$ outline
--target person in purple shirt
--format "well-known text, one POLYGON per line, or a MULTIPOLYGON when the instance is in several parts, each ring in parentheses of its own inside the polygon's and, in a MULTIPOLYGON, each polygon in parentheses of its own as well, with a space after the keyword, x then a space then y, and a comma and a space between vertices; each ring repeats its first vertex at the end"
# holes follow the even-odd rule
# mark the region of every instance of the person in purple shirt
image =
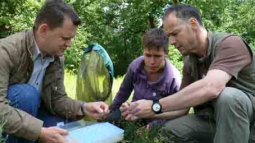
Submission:
MULTIPOLYGON (((119 119, 121 114, 126 120, 130 120, 128 116, 126 118, 127 113, 127 109, 131 102, 127 102, 133 90, 134 92, 132 102, 143 99, 152 100, 156 102, 160 99, 167 96, 175 93, 179 91, 181 79, 180 73, 176 67, 171 64, 167 57, 168 55, 169 38, 165 34, 163 30, 159 28, 154 28, 145 33, 142 39, 143 49, 143 56, 137 58, 130 64, 127 72, 119 90, 110 108, 113 113, 109 115, 115 114, 115 118, 119 119)), ((148 119, 145 119, 146 123, 155 123, 159 121, 175 118, 180 116, 182 116, 173 112, 158 114, 148 119), (158 118, 160 120, 154 120, 158 118)))

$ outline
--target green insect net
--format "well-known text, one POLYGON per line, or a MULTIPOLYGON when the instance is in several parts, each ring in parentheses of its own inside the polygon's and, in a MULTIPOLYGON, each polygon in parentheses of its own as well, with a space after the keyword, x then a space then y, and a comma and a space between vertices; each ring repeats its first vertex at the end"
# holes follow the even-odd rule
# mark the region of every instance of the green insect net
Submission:
POLYGON ((78 73, 77 82, 76 95, 78 100, 81 100, 85 102, 103 101, 109 104, 111 104, 112 100, 111 90, 112 84, 109 72, 107 68, 105 67, 104 60, 100 54, 99 53, 92 50, 89 53, 83 54, 80 65, 78 73))

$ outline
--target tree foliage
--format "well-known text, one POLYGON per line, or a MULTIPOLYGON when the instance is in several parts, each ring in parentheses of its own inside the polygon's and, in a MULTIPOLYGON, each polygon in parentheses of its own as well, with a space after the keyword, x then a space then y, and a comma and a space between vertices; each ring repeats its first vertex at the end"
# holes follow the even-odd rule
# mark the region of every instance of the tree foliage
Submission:
POLYGON ((155 27, 159 25, 159 18, 163 11, 162 6, 166 4, 166 1, 136 0, 95 0, 88 0, 86 1, 74 1, 73 6, 78 10, 76 11, 80 14, 83 21, 83 27, 89 35, 84 42, 88 43, 93 42, 97 42, 103 46, 108 52, 114 63, 115 67, 116 74, 124 74, 129 64, 133 59, 142 54, 141 37, 148 29, 155 27))
POLYGON ((42 0, 41 2, 33 0, 4 0, 4 1, 0 3, 0 38, 2 38, 21 30, 26 29, 32 27, 34 19, 35 19, 36 13, 40 8, 42 4, 42 0))
MULTIPOLYGON (((129 63, 134 59, 142 54, 141 38, 144 33, 151 28, 158 27, 161 25, 161 18, 165 8, 171 4, 182 3, 190 4, 197 7, 201 12, 204 25, 208 30, 215 31, 223 31, 237 34, 241 36, 251 44, 254 44, 255 30, 253 27, 255 24, 254 18, 255 13, 255 9, 254 5, 255 1, 251 0, 230 0, 226 1, 218 0, 63 0, 71 5, 72 5, 82 19, 82 24, 78 30, 77 35, 73 41, 73 46, 65 53, 66 59, 66 67, 72 71, 76 72, 79 65, 81 54, 83 53, 83 49, 91 43, 96 42, 102 45, 108 52, 114 63, 116 76, 124 74, 126 71, 129 63)), ((0 5, 0 37, 4 37, 11 34, 32 26, 37 12, 44 2, 44 0, 4 0, 0 5)), ((182 66, 182 58, 177 50, 170 46, 170 51, 169 58, 180 70, 182 66)))

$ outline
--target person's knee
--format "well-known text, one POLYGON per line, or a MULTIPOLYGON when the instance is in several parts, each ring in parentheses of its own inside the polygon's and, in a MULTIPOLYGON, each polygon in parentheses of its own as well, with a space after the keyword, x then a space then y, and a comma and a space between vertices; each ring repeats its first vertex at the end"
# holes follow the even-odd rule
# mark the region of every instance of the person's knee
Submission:
POLYGON ((7 97, 10 102, 10 106, 17 108, 26 112, 32 115, 32 116, 36 116, 38 108, 39 108, 40 104, 40 95, 36 88, 28 84, 17 84, 9 86, 9 88, 7 92, 7 97))
POLYGON ((183 127, 182 120, 176 119, 175 120, 171 120, 166 123, 162 128, 160 132, 164 140, 169 140, 174 141, 180 143, 178 142, 183 142, 188 141, 190 134, 189 130, 184 129, 186 128, 185 124, 183 127))
POLYGON ((168 136, 174 134, 174 133, 173 129, 174 131, 176 127, 174 121, 167 121, 169 122, 165 123, 166 124, 162 127, 161 132, 163 136, 168 136))
POLYGON ((216 100, 216 106, 223 107, 227 109, 229 109, 236 108, 236 107, 240 108, 240 106, 250 106, 248 105, 252 103, 251 102, 247 95, 241 91, 237 89, 229 87, 226 87, 221 93, 217 99, 216 100))
POLYGON ((175 140, 179 140, 180 138, 179 134, 178 134, 174 131, 175 129, 174 130, 175 126, 175 123, 174 125, 172 121, 169 121, 161 128, 160 133, 162 135, 161 140, 163 143, 166 143, 170 141, 173 141, 178 142, 175 140))
POLYGON ((7 98, 9 98, 9 100, 18 96, 18 100, 21 102, 27 102, 31 101, 32 102, 39 102, 40 98, 40 95, 36 88, 28 84, 17 84, 9 86, 8 92, 7 94, 7 98))
POLYGON ((244 93, 236 88, 226 87, 215 101, 215 108, 216 118, 219 117, 224 117, 228 118, 229 117, 233 117, 238 115, 241 117, 248 117, 248 119, 251 119, 252 117, 252 111, 253 109, 252 104, 248 96, 244 93), (224 116, 221 115, 224 114, 224 116))
POLYGON ((172 140, 177 143, 187 142, 191 143, 196 142, 211 142, 212 140, 212 136, 213 132, 214 124, 194 114, 190 114, 167 122, 162 128, 161 131, 162 136, 168 139, 168 140, 172 140))

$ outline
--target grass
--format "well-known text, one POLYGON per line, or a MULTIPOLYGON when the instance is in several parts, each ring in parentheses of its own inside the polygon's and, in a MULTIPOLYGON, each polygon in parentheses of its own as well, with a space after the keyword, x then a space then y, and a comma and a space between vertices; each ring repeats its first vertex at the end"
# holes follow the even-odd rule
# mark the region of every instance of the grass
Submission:
POLYGON ((66 91, 69 97, 72 97, 70 98, 75 99, 76 95, 75 97, 76 91, 76 77, 77 79, 76 75, 73 74, 69 72, 65 72, 64 84, 66 89, 66 91))
MULTIPOLYGON (((65 74, 64 84, 66 88, 66 92, 69 94, 67 95, 73 99, 74 99, 77 97, 75 96, 76 92, 76 80, 77 76, 71 73, 66 71, 65 74)), ((124 76, 116 78, 115 78, 113 82, 112 93, 113 96, 115 96, 118 91, 121 84, 124 76)))
POLYGON ((5 143, 7 138, 2 136, 4 135, 2 134, 3 132, 3 127, 6 123, 7 121, 6 117, 2 116, 1 115, 0 122, 0 143, 5 143))

